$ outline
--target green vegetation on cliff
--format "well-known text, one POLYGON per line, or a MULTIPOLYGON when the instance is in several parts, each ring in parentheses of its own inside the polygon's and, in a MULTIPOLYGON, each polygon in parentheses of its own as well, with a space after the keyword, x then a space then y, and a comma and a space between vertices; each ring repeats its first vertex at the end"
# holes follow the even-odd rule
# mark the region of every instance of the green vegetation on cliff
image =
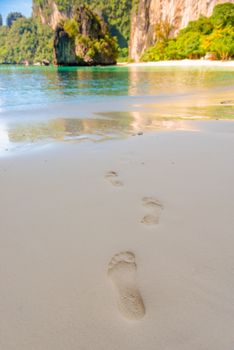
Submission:
MULTIPOLYGON (((111 35, 117 37, 119 46, 122 48, 128 47, 128 44, 130 36, 130 22, 132 7, 139 0, 108 0, 110 1, 102 0, 54 0, 60 11, 64 13, 70 13, 72 8, 77 5, 78 6, 85 4, 89 6, 91 10, 92 10, 100 16, 104 18, 105 22, 109 25, 111 35)), ((50 4, 51 0, 33 0, 34 10, 38 5, 42 9, 44 14, 48 18, 50 14, 51 8, 50 4)))
POLYGON ((9 27, 11 27, 14 21, 15 21, 20 18, 21 18, 25 17, 19 12, 13 12, 9 13, 6 20, 8 28, 9 27))
POLYGON ((112 37, 104 20, 92 11, 88 6, 81 5, 73 7, 70 17, 60 22, 58 27, 55 32, 47 25, 43 24, 37 19, 27 19, 17 15, 18 18, 14 18, 11 13, 8 17, 12 19, 10 26, 0 26, 0 63, 18 64, 27 63, 39 63, 46 61, 60 65, 78 65, 115 64, 118 54, 118 47, 116 39, 112 37))
POLYGON ((61 21, 56 30, 54 43, 55 59, 55 63, 59 65, 93 65, 100 64, 107 65, 116 63, 118 53, 118 49, 116 39, 110 35, 108 28, 104 21, 99 16, 92 12, 90 8, 85 5, 81 5, 73 8, 73 16, 72 18, 61 21))
POLYGON ((105 21, 109 24, 110 28, 110 32, 112 36, 116 36, 120 47, 127 47, 130 37, 130 17, 132 6, 132 0, 112 0, 108 1, 102 0, 88 0, 87 2, 93 10, 99 10, 103 16, 105 21))
POLYGON ((147 49, 141 58, 142 61, 151 61, 168 60, 189 58, 192 59, 200 58, 209 53, 209 58, 226 60, 234 56, 234 3, 225 3, 215 6, 212 16, 209 18, 202 16, 196 21, 191 21, 186 28, 182 29, 174 39, 170 39, 170 32, 173 28, 168 26, 168 24, 164 22, 157 24, 156 29, 157 42, 154 46, 147 49))
POLYGON ((15 20, 10 28, 6 26, 0 27, 0 63, 4 63, 19 64, 27 61, 31 63, 41 62, 43 60, 47 60, 52 62, 53 56, 53 31, 46 25, 41 25, 38 21, 24 18, 20 18, 15 20))

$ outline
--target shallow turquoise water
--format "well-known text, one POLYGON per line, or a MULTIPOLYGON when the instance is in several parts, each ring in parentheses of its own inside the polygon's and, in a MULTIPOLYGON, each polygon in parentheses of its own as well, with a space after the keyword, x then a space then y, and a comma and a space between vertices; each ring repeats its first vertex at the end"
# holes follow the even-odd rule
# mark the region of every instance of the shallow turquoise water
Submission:
POLYGON ((133 67, 93 67, 67 68, 45 67, 22 67, 0 66, 0 103, 1 111, 7 111, 11 109, 31 108, 55 103, 66 102, 72 102, 100 100, 106 97, 121 96, 153 96, 157 98, 170 95, 185 94, 206 89, 228 87, 234 86, 234 70, 200 68, 200 69, 177 68, 133 67))
POLYGON ((0 66, 0 147, 10 148, 11 144, 56 139, 62 140, 77 139, 91 135, 96 140, 97 135, 104 138, 125 133, 131 133, 139 130, 164 128, 165 122, 168 118, 217 118, 226 118, 230 119, 234 117, 233 101, 234 81, 234 68, 182 67, 80 67, 73 68, 0 66))

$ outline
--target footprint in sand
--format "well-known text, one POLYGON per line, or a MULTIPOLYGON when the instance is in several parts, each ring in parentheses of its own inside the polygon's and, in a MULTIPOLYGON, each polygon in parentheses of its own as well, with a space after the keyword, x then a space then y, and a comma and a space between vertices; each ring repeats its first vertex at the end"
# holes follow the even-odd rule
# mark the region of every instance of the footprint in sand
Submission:
POLYGON ((148 225, 155 225, 159 223, 159 219, 156 215, 152 215, 148 214, 150 215, 145 215, 141 221, 141 223, 148 225))
POLYGON ((163 206, 160 201, 152 197, 144 197, 142 200, 142 205, 146 207, 146 208, 150 208, 153 210, 153 214, 149 214, 145 215, 141 221, 141 223, 148 225, 155 225, 159 223, 159 220, 162 209, 163 211, 163 206))
POLYGON ((145 313, 145 309, 143 301, 137 286, 136 279, 136 271, 137 267, 135 261, 135 255, 130 252, 121 252, 123 253, 116 254, 111 260, 108 267, 108 274, 113 283, 114 287, 117 297, 117 302, 120 313, 126 318, 132 320, 137 320, 142 318, 145 313))
POLYGON ((123 182, 118 179, 118 173, 115 171, 110 171, 106 173, 105 178, 114 186, 119 187, 123 186, 123 182))

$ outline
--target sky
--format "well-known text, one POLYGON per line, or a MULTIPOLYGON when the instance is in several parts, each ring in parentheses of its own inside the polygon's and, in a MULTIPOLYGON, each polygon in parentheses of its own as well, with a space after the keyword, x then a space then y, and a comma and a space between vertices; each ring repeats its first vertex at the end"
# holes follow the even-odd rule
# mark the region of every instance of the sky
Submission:
POLYGON ((0 0, 0 14, 2 14, 4 23, 6 23, 6 18, 9 12, 20 12, 27 17, 31 16, 32 0, 0 0))

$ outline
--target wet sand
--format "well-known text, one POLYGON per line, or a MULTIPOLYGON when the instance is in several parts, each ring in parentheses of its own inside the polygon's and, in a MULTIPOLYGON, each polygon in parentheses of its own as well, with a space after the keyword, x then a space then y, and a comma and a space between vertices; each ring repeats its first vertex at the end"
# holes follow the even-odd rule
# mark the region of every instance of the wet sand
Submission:
POLYGON ((79 349, 94 350, 109 349, 146 350, 195 350, 199 349, 230 350, 234 343, 233 329, 234 325, 234 217, 233 213, 234 193, 233 183, 234 171, 234 124, 227 121, 189 122, 192 127, 186 130, 149 132, 119 140, 96 143, 54 143, 20 153, 16 153, 0 159, 0 188, 1 198, 0 265, 1 277, 0 300, 0 345, 3 350, 75 350, 79 349))

